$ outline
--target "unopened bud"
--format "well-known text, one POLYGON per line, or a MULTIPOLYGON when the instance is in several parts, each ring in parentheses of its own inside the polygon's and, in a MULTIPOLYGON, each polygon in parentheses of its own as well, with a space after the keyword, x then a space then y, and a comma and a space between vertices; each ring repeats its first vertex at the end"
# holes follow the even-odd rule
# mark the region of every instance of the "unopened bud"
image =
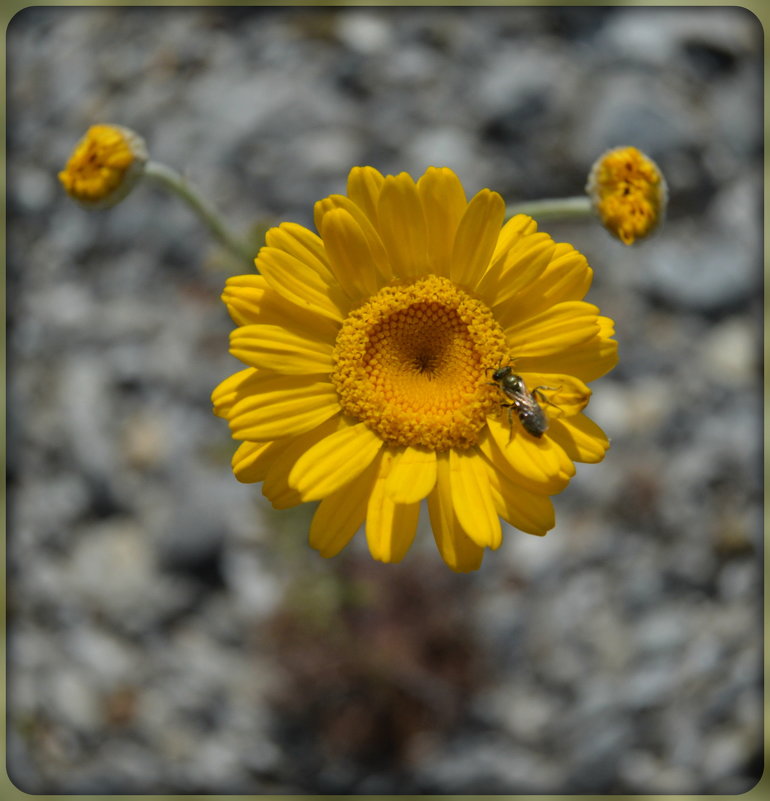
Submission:
POLYGON ((661 170, 649 157, 634 147, 620 147, 606 152, 596 160, 590 172, 586 189, 595 211, 605 228, 628 246, 647 236, 660 225, 664 217, 667 203, 667 186, 661 170))
POLYGON ((141 176, 148 157, 145 141, 130 129, 115 125, 100 124, 91 126, 75 148, 64 169, 58 176, 67 193, 80 204, 90 208, 104 208, 116 204, 128 194, 141 176))

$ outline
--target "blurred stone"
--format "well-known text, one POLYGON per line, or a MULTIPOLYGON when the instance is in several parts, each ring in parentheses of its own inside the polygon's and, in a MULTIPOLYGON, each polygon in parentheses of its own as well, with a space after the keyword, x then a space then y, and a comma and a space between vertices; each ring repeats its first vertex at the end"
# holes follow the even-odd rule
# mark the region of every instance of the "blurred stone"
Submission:
POLYGON ((688 43, 701 43, 735 58, 752 51, 754 47, 757 21, 752 14, 736 8, 723 8, 706 15, 693 15, 682 9, 670 8, 662 15, 645 8, 633 15, 615 15, 602 31, 602 38, 619 53, 629 58, 665 67, 680 56, 688 43))
POLYGON ((489 722, 501 726, 515 737, 518 742, 535 745, 539 742, 553 722, 557 714, 558 702, 536 687, 524 685, 520 682, 502 682, 491 691, 479 694, 478 703, 479 710, 489 722))
POLYGON ((120 614, 145 597, 147 588, 152 579, 154 570, 151 553, 140 529, 130 521, 121 520, 93 527, 89 536, 79 539, 71 551, 71 562, 76 583, 84 597, 107 604, 120 614), (105 580, 109 582, 110 592, 106 597, 103 592, 105 580))
POLYGON ((695 125, 695 110, 681 105, 684 99, 672 92, 668 82, 643 72, 626 71, 617 75, 598 77, 587 100, 589 113, 582 114, 576 133, 577 146, 586 166, 586 176, 593 161, 606 149, 633 144, 657 161, 661 161, 661 154, 686 148, 703 130, 701 126, 695 125), (655 103, 648 102, 648 97, 655 97, 655 103))
POLYGON ((647 659, 636 664, 630 672, 624 684, 623 698, 625 705, 634 710, 642 710, 648 708, 658 708, 665 705, 672 697, 676 691, 677 679, 673 671, 675 660, 671 657, 663 657, 653 660, 647 659))
POLYGON ((253 554, 243 549, 233 549, 227 551, 224 558, 223 569, 226 582, 234 594, 234 602, 242 613, 264 619, 274 612, 280 600, 283 589, 281 579, 270 572, 264 564, 253 554))
POLYGON ((676 614, 668 610, 649 613, 637 623, 635 640, 639 655, 643 657, 654 656, 677 650, 686 643, 688 635, 685 618, 681 613, 676 614))
POLYGON ((545 760, 536 752, 516 745, 502 738, 487 736, 467 739, 461 746, 426 763, 420 768, 420 778, 429 792, 438 787, 451 787, 454 794, 499 794, 503 792, 516 794, 549 793, 559 792, 563 779, 563 767, 552 761, 545 760))
POLYGON ((701 343, 704 363, 708 365, 711 379, 732 386, 745 386, 757 381, 759 364, 759 346, 757 326, 742 316, 727 319, 714 326, 701 343))
POLYGON ((100 721, 100 709, 98 697, 93 686, 82 672, 67 666, 61 665, 59 670, 51 676, 52 683, 48 690, 50 708, 52 712, 65 726, 70 727, 81 733, 94 729, 100 721))
POLYGON ((336 33, 344 44, 351 49, 369 56, 384 52, 392 43, 392 29, 387 22, 373 12, 365 11, 356 11, 351 13, 338 15, 336 21, 336 33))
POLYGON ((694 771, 680 765, 668 765, 664 761, 644 750, 635 749, 622 754, 619 766, 619 777, 629 792, 644 794, 691 794, 698 791, 698 776, 694 771))
POLYGON ((130 466, 139 469, 147 469, 158 465, 166 457, 168 445, 164 428, 156 417, 148 414, 136 416, 125 423, 123 435, 124 439, 123 450, 124 457, 130 466))
POLYGON ((29 169, 20 172, 16 178, 15 185, 15 200, 21 204, 23 211, 32 213, 44 209, 50 205, 57 189, 57 185, 52 175, 46 171, 30 167, 29 169))
POLYGON ((470 172, 472 163, 475 156, 472 149, 472 144, 467 135, 456 128, 445 127, 430 129, 416 136, 407 146, 406 154, 411 163, 415 164, 415 172, 423 173, 429 166, 447 166, 459 174, 470 172))
POLYGON ((735 183, 709 209, 710 226, 706 231, 694 226, 692 221, 681 225, 667 224, 665 234, 649 242, 649 270, 639 275, 639 286, 666 305, 703 313, 725 313, 739 308, 754 297, 761 284, 761 260, 758 222, 759 196, 753 180, 746 179, 735 183))

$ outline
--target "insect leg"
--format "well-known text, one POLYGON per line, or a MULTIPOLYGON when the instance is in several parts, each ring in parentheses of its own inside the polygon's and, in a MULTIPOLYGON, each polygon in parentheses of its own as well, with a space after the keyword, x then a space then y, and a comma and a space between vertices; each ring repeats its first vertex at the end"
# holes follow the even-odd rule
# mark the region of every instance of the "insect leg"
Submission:
POLYGON ((506 409, 508 418, 509 426, 509 443, 512 439, 513 425, 513 410, 518 409, 518 405, 515 401, 514 403, 501 403, 500 406, 506 409))
POLYGON ((539 402, 543 402, 560 409, 560 407, 552 401, 542 392, 539 390, 551 390, 557 392, 561 390, 561 386, 557 388, 541 385, 534 388, 531 393, 539 402))

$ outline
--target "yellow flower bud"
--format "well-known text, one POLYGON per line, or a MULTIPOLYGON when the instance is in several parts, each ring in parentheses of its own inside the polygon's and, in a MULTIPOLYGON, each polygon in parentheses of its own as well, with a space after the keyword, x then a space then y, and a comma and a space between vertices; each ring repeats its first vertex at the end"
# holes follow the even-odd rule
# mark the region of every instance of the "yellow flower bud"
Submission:
POLYGON ((115 125, 100 124, 91 126, 75 148, 64 169, 58 176, 67 193, 81 204, 90 208, 102 208, 114 205, 128 194, 141 176, 148 157, 145 141, 130 129, 115 125))
POLYGON ((586 188, 594 210, 607 230, 628 246, 647 236, 659 225, 664 217, 667 201, 667 186, 661 171, 651 159, 635 147, 620 147, 606 152, 596 160, 591 170, 586 188))

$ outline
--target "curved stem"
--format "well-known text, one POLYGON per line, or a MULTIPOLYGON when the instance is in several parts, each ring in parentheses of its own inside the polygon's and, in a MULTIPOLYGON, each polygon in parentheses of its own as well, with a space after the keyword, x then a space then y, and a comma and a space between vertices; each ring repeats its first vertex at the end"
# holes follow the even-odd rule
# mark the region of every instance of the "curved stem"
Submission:
POLYGON ((254 264, 254 255, 249 247, 229 230, 216 212, 185 180, 179 173, 163 164, 157 162, 149 161, 144 166, 144 176, 167 188, 185 201, 188 205, 207 226, 216 239, 233 255, 239 260, 244 260, 253 270, 254 264))
POLYGON ((539 220, 570 219, 579 219, 590 217, 593 213, 591 202, 587 195, 567 198, 527 201, 522 203, 509 205, 506 209, 506 219, 517 214, 526 214, 539 220))

